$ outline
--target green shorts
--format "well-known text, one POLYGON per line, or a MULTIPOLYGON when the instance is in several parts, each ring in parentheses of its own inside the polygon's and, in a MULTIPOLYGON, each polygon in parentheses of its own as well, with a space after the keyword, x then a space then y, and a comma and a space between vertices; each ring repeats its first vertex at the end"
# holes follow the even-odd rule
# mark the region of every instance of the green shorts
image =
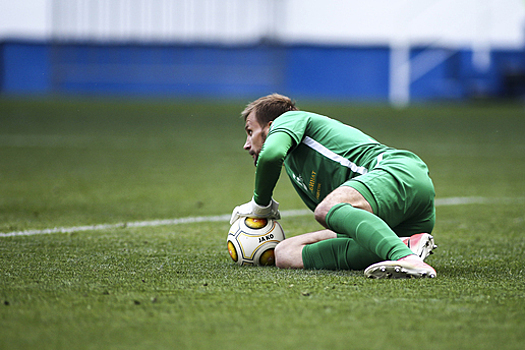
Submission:
MULTIPOLYGON (((406 237, 422 232, 431 233, 435 223, 435 212, 434 201, 435 193, 433 185, 428 173, 428 169, 424 162, 412 153, 404 151, 394 151, 385 154, 383 158, 373 170, 363 175, 354 178, 342 184, 342 186, 349 186, 357 190, 370 204, 374 213, 386 222, 393 231, 400 237, 406 237)), ((340 238, 318 242, 304 247, 302 254, 305 269, 361 269, 382 259, 358 245, 352 238, 338 236, 340 238)))
POLYGON ((421 159, 411 152, 403 151, 386 152, 384 157, 373 170, 363 175, 354 178, 342 184, 342 186, 349 186, 357 190, 370 204, 374 213, 386 222, 398 236, 410 236, 421 232, 431 233, 435 224, 435 209, 434 204, 435 190, 426 165, 421 159))

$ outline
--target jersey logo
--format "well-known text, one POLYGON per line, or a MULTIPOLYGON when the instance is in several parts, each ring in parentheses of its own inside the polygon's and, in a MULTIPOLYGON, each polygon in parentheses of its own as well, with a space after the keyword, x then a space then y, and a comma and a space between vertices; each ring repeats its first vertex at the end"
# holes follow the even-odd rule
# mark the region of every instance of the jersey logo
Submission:
POLYGON ((291 173, 292 177, 296 183, 306 191, 308 191, 308 187, 305 184, 301 176, 300 175, 298 176, 293 173, 291 173))

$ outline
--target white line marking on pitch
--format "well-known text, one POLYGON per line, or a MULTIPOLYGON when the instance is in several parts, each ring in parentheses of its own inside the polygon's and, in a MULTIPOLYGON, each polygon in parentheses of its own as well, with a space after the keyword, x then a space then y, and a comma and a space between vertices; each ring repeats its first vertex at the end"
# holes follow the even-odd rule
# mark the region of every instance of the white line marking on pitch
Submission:
MULTIPOLYGON (((64 233, 71 233, 87 231, 108 230, 108 229, 123 228, 150 227, 207 222, 227 222, 231 218, 229 213, 224 215, 191 217, 172 219, 145 221, 111 224, 88 225, 84 226, 51 228, 49 229, 33 230, 17 231, 5 233, 0 233, 0 237, 27 236, 43 234, 64 233)), ((436 199, 435 206, 445 206, 471 204, 479 204, 491 202, 491 198, 479 197, 452 197, 436 199)), ((305 209, 301 210, 293 210, 281 211, 282 217, 290 217, 301 216, 311 214, 311 211, 305 209)))

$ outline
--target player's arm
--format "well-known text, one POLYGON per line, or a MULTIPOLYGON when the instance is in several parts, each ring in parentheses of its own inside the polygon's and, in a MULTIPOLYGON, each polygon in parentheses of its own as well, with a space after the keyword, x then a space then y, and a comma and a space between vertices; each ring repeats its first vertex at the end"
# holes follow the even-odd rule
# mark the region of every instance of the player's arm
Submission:
POLYGON ((283 163, 285 158, 293 144, 293 140, 286 132, 276 132, 269 135, 265 141, 257 162, 255 180, 254 201, 259 205, 267 206, 271 201, 274 189, 280 176, 283 163))
POLYGON ((255 186, 254 195, 251 201, 235 208, 231 218, 230 223, 234 222, 240 217, 260 217, 276 219, 280 219, 280 214, 278 210, 279 203, 272 199, 273 191, 280 176, 282 166, 285 158, 289 150, 293 144, 292 138, 284 132, 276 132, 269 135, 265 141, 263 147, 257 161, 255 186))

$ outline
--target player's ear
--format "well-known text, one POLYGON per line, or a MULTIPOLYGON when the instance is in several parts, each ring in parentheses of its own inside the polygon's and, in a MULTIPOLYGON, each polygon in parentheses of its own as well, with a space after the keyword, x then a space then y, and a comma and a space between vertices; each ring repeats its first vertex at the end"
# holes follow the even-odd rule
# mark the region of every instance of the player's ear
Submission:
POLYGON ((270 130, 271 125, 273 121, 269 121, 265 127, 263 128, 264 138, 265 139, 270 130))

